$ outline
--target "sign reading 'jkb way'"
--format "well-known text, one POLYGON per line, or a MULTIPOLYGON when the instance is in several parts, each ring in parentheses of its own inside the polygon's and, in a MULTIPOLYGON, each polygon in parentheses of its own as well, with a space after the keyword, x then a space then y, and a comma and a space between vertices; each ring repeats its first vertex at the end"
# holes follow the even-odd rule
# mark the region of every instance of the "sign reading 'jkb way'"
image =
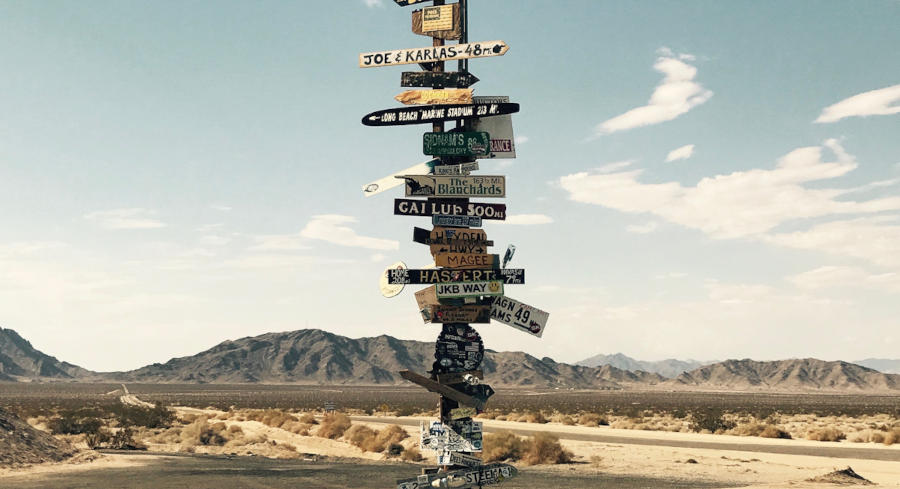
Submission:
POLYGON ((406 180, 406 197, 420 196, 439 197, 492 197, 501 198, 505 197, 505 176, 442 176, 420 175, 405 175, 401 177, 406 180))
POLYGON ((488 154, 490 149, 490 135, 486 132, 453 132, 439 133, 429 132, 423 134, 423 151, 425 155, 442 156, 483 156, 488 154))
POLYGON ((407 49, 363 53, 359 54, 359 66, 363 68, 445 61, 496 56, 500 56, 506 53, 510 47, 503 41, 497 40, 481 42, 407 49))
POLYGON ((519 103, 507 103, 495 104, 484 104, 428 105, 387 109, 373 112, 362 117, 362 124, 369 126, 385 126, 419 124, 462 119, 496 116, 519 112, 519 103))

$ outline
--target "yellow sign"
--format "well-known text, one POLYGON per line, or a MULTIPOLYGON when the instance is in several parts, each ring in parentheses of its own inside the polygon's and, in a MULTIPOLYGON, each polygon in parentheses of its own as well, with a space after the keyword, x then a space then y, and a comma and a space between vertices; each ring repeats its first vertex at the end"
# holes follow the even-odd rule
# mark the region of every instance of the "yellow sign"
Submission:
POLYGON ((453 5, 444 5, 440 6, 427 7, 423 8, 422 27, 423 32, 428 32, 445 30, 449 30, 453 28, 453 5))
POLYGON ((395 100, 407 105, 422 105, 445 104, 468 104, 472 103, 472 89, 436 89, 432 90, 408 90, 395 96, 395 100))

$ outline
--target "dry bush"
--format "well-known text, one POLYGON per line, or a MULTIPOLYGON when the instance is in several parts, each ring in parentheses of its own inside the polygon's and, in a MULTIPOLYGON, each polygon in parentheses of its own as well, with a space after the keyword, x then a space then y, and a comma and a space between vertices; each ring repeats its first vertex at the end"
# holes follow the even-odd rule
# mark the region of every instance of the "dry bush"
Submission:
POLYGON ((262 422, 261 423, 274 428, 281 428, 284 426, 289 426, 293 423, 297 422, 298 418, 290 414, 278 409, 266 409, 264 410, 248 410, 245 414, 247 420, 262 422))
POLYGON ((185 424, 190 424, 197 420, 197 419, 201 416, 193 413, 183 413, 179 418, 180 421, 185 424))
POLYGON ((264 438, 256 437, 249 439, 244 435, 243 430, 238 427, 228 428, 224 422, 218 422, 210 424, 206 416, 201 416, 192 423, 181 429, 179 436, 183 446, 203 445, 222 446, 240 446, 248 444, 255 443, 264 438))
POLYGON ((418 462, 424 460, 417 447, 411 447, 401 452, 401 460, 411 462, 418 462))
POLYGON ((537 433, 526 442, 527 448, 523 458, 523 462, 528 465, 547 464, 559 464, 568 463, 572 460, 573 454, 565 449, 561 446, 557 437, 548 433, 537 433))
POLYGON ((316 419, 315 415, 312 413, 306 413, 302 415, 301 415, 299 419, 300 422, 304 424, 313 425, 318 424, 318 421, 316 419))
POLYGON ((609 423, 606 418, 595 413, 582 413, 578 419, 578 424, 586 426, 593 426, 608 425, 609 423))
POLYGON ((363 425, 352 425, 344 434, 344 438, 354 445, 365 451, 379 453, 383 452, 391 446, 399 444, 399 442, 408 437, 407 432, 401 427, 397 425, 391 425, 381 430, 377 431, 363 425))
POLYGON ((476 415, 477 418, 488 419, 490 420, 495 419, 500 415, 500 411, 496 410, 491 410, 489 411, 485 411, 476 415))
POLYGON ((808 432, 806 437, 808 440, 836 442, 845 439, 846 435, 841 431, 835 428, 829 427, 811 430, 808 432))
POLYGON ((523 422, 531 423, 546 424, 548 421, 544 416, 542 412, 538 411, 527 411, 521 416, 518 421, 523 422))
POLYGON ((146 442, 162 444, 177 444, 181 442, 181 435, 182 427, 172 427, 153 434, 148 434, 143 437, 143 441, 146 442))
POLYGON ((507 460, 515 461, 520 459, 524 453, 526 448, 523 440, 514 434, 508 431, 501 431, 494 433, 484 434, 483 439, 483 451, 482 453, 484 462, 495 462, 507 460))
POLYGON ((891 445, 895 443, 900 443, 900 427, 893 427, 890 432, 885 433, 882 443, 886 445, 891 445))
POLYGON ((603 459, 601 456, 597 455, 591 455, 589 459, 591 465, 598 467, 602 465, 602 461, 603 459))
POLYGON ((550 418, 550 422, 557 423, 570 426, 576 424, 576 420, 571 416, 557 412, 554 412, 550 418))
POLYGON ((484 450, 482 454, 484 462, 491 462, 507 460, 514 461, 521 460, 528 465, 569 463, 572 459, 572 453, 562 448, 556 436, 545 433, 538 433, 531 437, 523 439, 510 432, 503 431, 484 435, 484 450))
POLYGON ((333 413, 324 416, 317 431, 316 435, 323 438, 336 439, 342 436, 347 429, 352 425, 351 421, 349 417, 341 413, 333 413))
POLYGON ((786 431, 775 425, 769 424, 763 430, 758 436, 765 438, 792 439, 792 437, 790 433, 786 431))
POLYGON ((772 424, 765 424, 753 421, 748 423, 740 424, 728 431, 728 434, 740 436, 754 436, 768 438, 791 439, 791 435, 787 432, 779 427, 772 424))

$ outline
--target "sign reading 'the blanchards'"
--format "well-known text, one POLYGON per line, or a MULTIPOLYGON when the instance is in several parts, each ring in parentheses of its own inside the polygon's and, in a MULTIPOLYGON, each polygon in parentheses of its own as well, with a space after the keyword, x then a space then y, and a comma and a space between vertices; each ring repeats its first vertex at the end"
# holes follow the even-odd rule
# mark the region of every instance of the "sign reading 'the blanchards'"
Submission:
POLYGON ((519 103, 507 103, 505 104, 463 104, 414 106, 381 110, 370 113, 362 118, 362 124, 369 126, 391 126, 429 123, 453 120, 497 116, 519 112, 519 103))
POLYGON ((489 296, 503 295, 503 280, 489 280, 491 281, 469 282, 460 282, 440 283, 436 284, 436 294, 438 299, 489 296))
POLYGON ((429 132, 423 134, 423 153, 427 155, 440 156, 482 156, 489 154, 490 142, 490 135, 486 132, 443 132, 441 133, 429 132))
POLYGON ((496 40, 472 43, 405 49, 363 53, 359 53, 359 67, 364 68, 456 60, 485 57, 502 56, 508 51, 509 47, 503 40, 496 40))
POLYGON ((406 197, 420 196, 441 197, 482 197, 501 198, 505 197, 505 176, 447 176, 425 175, 405 175, 398 177, 406 179, 406 197))
POLYGON ((491 317, 493 319, 535 336, 541 337, 549 317, 549 313, 517 301, 505 296, 501 297, 496 297, 493 301, 491 311, 491 317))
POLYGON ((390 269, 386 271, 389 284, 435 284, 453 282, 491 281, 499 280, 506 284, 525 284, 525 269, 461 269, 457 270, 451 269, 390 269))

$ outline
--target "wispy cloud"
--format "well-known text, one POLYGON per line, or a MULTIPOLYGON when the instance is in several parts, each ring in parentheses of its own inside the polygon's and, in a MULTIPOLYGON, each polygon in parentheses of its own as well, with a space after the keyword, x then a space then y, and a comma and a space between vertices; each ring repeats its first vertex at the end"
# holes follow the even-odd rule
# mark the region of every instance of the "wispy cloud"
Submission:
POLYGON ((831 288, 852 289, 863 288, 894 293, 900 293, 900 273, 895 272, 881 273, 871 273, 859 267, 845 266, 824 266, 788 277, 788 281, 801 289, 814 290, 831 288))
POLYGON ((260 251, 293 251, 309 249, 312 248, 308 244, 308 240, 299 233, 292 234, 270 235, 255 236, 253 239, 255 243, 250 249, 260 251))
POLYGON ((161 228, 167 225, 155 218, 156 213, 154 211, 142 208, 124 208, 104 211, 97 211, 86 214, 83 216, 86 220, 94 222, 99 226, 106 229, 120 230, 127 229, 146 229, 161 228))
POLYGON ((655 89, 646 105, 632 109, 620 115, 607 120, 597 125, 594 130, 595 137, 616 132, 659 123, 672 120, 709 100, 714 93, 694 81, 698 69, 684 61, 693 61, 693 55, 676 55, 664 47, 660 51, 660 55, 653 68, 665 76, 655 89))
POLYGON ((233 209, 232 207, 227 205, 221 204, 211 204, 209 207, 214 210, 225 212, 230 211, 233 209))
POLYGON ((551 217, 543 214, 521 214, 517 215, 507 215, 506 220, 504 221, 498 221, 506 224, 515 225, 535 225, 548 224, 554 222, 551 217))
POLYGON ((820 115, 814 122, 819 123, 828 123, 835 122, 848 117, 865 117, 873 115, 888 115, 900 113, 900 85, 895 85, 890 87, 874 90, 855 95, 825 108, 820 115))
POLYGON ((634 225, 630 225, 626 226, 626 231, 631 233, 642 234, 646 234, 651 233, 658 228, 658 223, 654 221, 650 221, 643 224, 634 225))
POLYGON ((362 0, 365 6, 369 8, 380 8, 384 6, 383 0, 362 0))
POLYGON ((394 250, 399 249, 399 241, 358 235, 354 230, 344 224, 354 223, 358 220, 352 216, 338 215, 315 215, 309 222, 304 229, 300 232, 300 236, 311 239, 316 239, 344 246, 365 248, 379 250, 394 250))
POLYGON ((693 154, 695 145, 693 144, 690 144, 677 148, 669 152, 666 158, 665 162, 671 162, 690 158, 693 154))

